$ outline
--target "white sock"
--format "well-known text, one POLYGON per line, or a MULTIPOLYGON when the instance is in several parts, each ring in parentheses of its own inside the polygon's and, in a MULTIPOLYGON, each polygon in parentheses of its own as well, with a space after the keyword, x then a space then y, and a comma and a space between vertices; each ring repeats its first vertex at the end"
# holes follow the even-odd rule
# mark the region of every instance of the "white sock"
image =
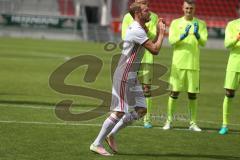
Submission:
POLYGON ((113 112, 104 122, 100 131, 97 137, 93 143, 96 146, 102 145, 103 142, 106 137, 111 131, 116 124, 118 123, 119 119, 113 112))
POLYGON ((116 133, 121 129, 124 128, 128 125, 135 120, 138 120, 140 118, 136 111, 134 111, 129 113, 128 113, 123 116, 122 118, 115 126, 112 130, 109 135, 113 136, 117 134, 116 133))

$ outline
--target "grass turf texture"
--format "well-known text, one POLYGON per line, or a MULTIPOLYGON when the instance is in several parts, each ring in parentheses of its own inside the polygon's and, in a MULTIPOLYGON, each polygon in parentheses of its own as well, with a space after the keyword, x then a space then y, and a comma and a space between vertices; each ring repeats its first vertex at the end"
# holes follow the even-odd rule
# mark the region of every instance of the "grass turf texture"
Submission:
MULTIPOLYGON (((105 158, 94 154, 89 151, 89 146, 99 131, 102 123, 106 115, 89 121, 81 122, 66 122, 58 118, 54 113, 55 104, 62 100, 69 99, 74 101, 74 105, 71 109, 74 114, 83 112, 96 106, 102 101, 93 97, 88 97, 59 93, 50 88, 48 81, 51 74, 55 69, 65 62, 74 57, 82 55, 94 55, 103 60, 103 66, 95 82, 91 83, 87 83, 83 80, 86 69, 86 65, 75 70, 66 78, 65 83, 77 86, 81 85, 86 87, 93 88, 111 93, 111 82, 110 73, 111 59, 114 54, 120 53, 118 49, 108 52, 103 49, 104 44, 91 43, 74 41, 58 41, 4 38, 0 38, 0 105, 1 109, 0 116, 0 158, 5 160, 16 159, 21 160, 46 159, 51 160, 60 159, 69 159, 73 160, 86 159, 122 159, 126 160, 131 159, 168 159, 172 160, 187 159, 202 159, 224 159, 235 160, 240 159, 239 147, 240 129, 239 108, 240 104, 238 91, 233 103, 230 114, 230 133, 221 137, 217 132, 221 125, 222 117, 222 104, 224 96, 224 91, 223 86, 228 55, 228 51, 224 50, 212 50, 202 49, 201 56, 201 93, 198 97, 199 103, 198 112, 199 126, 205 130, 200 133, 194 133, 187 130, 188 122, 187 95, 181 93, 176 110, 177 120, 174 124, 176 130, 164 131, 159 128, 163 125, 166 112, 166 108, 168 96, 167 94, 155 97, 153 101, 153 125, 156 127, 152 129, 142 129, 142 121, 136 122, 133 127, 127 128, 121 132, 117 138, 119 144, 120 154, 110 158, 105 158)), ((163 48, 158 56, 156 56, 155 62, 162 64, 169 68, 171 62, 172 50, 168 48, 163 48)), ((163 80, 168 80, 169 72, 162 77, 163 80)))

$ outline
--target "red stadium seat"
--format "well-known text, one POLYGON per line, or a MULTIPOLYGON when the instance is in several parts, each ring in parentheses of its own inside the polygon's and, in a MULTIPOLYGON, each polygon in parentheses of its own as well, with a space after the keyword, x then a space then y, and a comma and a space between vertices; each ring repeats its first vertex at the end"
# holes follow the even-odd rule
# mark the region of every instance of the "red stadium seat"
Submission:
MULTIPOLYGON (((224 28, 226 25, 228 21, 238 18, 238 14, 237 10, 238 4, 238 0, 207 0, 209 1, 203 0, 197 0, 196 3, 196 16, 206 21, 208 27, 224 28)), ((171 20, 182 16, 183 14, 182 10, 182 6, 183 0, 149 0, 150 4, 150 9, 155 12, 164 17, 168 23, 169 25, 171 21, 171 20)))
POLYGON ((73 0, 58 0, 59 5, 59 9, 62 15, 73 16, 75 15, 74 2, 73 0))

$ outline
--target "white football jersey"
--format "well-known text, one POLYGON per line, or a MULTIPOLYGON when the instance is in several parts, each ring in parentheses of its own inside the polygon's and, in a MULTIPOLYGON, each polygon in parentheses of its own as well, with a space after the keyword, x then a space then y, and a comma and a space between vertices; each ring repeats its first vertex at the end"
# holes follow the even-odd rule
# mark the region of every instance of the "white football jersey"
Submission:
POLYGON ((136 21, 134 21, 128 28, 126 32, 125 41, 124 39, 122 54, 119 60, 118 65, 115 71, 113 80, 117 80, 124 81, 131 83, 135 83, 137 76, 137 72, 139 69, 142 58, 143 58, 144 48, 142 45, 144 43, 149 39, 145 31, 140 24, 136 21))

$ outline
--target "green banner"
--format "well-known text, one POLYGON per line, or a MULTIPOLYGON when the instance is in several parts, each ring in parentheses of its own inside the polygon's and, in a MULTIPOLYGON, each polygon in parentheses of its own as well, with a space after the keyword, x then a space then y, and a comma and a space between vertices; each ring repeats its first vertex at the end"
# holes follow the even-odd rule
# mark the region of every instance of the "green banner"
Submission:
POLYGON ((79 30, 81 30, 81 19, 76 19, 73 17, 67 17, 49 16, 35 15, 17 14, 2 14, 3 23, 4 25, 19 26, 26 26, 26 25, 31 27, 32 26, 36 27, 37 26, 45 26, 49 28, 67 28, 72 29, 76 28, 79 30))

